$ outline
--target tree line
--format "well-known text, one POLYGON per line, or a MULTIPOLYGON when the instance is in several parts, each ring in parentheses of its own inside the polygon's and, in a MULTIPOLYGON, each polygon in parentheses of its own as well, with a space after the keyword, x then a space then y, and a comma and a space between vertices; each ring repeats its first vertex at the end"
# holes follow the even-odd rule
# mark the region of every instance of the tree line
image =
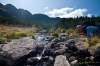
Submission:
POLYGON ((12 18, 14 17, 10 18, 0 17, 0 25, 5 25, 10 26, 10 25, 14 26, 23 27, 30 27, 34 26, 38 28, 39 29, 48 29, 52 26, 49 25, 36 22, 29 21, 16 18, 12 18))
POLYGON ((100 16, 95 17, 95 16, 92 15, 92 17, 83 17, 71 18, 62 18, 55 26, 56 29, 62 28, 63 29, 67 29, 71 28, 75 29, 78 24, 82 24, 83 21, 90 19, 94 20, 96 23, 100 23, 100 16))

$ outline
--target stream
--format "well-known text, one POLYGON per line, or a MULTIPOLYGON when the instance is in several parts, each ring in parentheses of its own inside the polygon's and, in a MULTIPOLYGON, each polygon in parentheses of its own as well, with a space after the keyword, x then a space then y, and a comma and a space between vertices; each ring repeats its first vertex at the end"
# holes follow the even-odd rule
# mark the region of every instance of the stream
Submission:
POLYGON ((36 40, 38 44, 45 44, 49 42, 47 40, 46 42, 46 37, 49 35, 44 35, 40 33, 35 33, 35 40, 36 40), (40 39, 42 38, 43 36, 43 39, 40 39), (39 38, 40 36, 41 38, 39 38))
MULTIPOLYGON (((37 45, 42 44, 43 44, 47 45, 49 41, 46 41, 49 39, 45 38, 50 35, 38 33, 35 33, 35 39, 37 43, 37 45)), ((36 55, 38 56, 34 57, 38 59, 41 60, 41 58, 44 53, 44 52, 46 49, 41 50, 37 49, 39 50, 37 51, 41 53, 36 55)), ((36 64, 37 65, 32 65, 35 66, 48 66, 46 64, 47 62, 46 61, 42 61, 42 64, 41 62, 36 64)), ((50 56, 47 57, 52 59, 54 59, 50 56)), ((43 56, 46 57, 48 56, 43 56)))

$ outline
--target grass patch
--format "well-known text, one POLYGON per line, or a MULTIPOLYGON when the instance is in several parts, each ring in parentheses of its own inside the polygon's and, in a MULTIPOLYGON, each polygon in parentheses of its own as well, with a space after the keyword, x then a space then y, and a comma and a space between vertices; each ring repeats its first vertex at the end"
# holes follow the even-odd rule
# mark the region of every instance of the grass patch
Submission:
POLYGON ((55 32, 50 35, 57 37, 59 36, 58 33, 55 32))
POLYGON ((4 40, 0 35, 0 43, 4 43, 5 42, 5 38, 4 40))
POLYGON ((67 32, 65 33, 70 34, 76 34, 76 30, 71 28, 65 31, 67 32))
POLYGON ((9 41, 13 39, 16 39, 21 38, 27 36, 31 37, 34 36, 34 33, 36 29, 35 27, 26 27, 22 28, 24 27, 11 26, 0 25, 0 36, 3 38, 7 38, 8 42, 9 41))
POLYGON ((94 45, 100 41, 100 37, 99 39, 97 36, 94 36, 91 40, 87 40, 86 43, 90 45, 88 46, 94 45))
POLYGON ((18 39, 24 37, 26 37, 26 34, 22 32, 13 32, 12 35, 13 40, 14 39, 18 39))

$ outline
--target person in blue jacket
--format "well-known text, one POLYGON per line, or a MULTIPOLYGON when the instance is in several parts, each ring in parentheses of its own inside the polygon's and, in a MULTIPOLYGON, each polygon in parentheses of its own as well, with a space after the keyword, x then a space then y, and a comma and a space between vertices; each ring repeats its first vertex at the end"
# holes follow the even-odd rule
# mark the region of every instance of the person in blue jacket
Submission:
POLYGON ((94 32, 97 32, 95 33, 100 34, 100 24, 95 24, 95 21, 90 19, 89 20, 83 21, 82 25, 77 25, 77 27, 76 28, 79 34, 83 32, 83 33, 87 35, 87 39, 90 40, 91 40, 91 39, 93 36, 94 32))

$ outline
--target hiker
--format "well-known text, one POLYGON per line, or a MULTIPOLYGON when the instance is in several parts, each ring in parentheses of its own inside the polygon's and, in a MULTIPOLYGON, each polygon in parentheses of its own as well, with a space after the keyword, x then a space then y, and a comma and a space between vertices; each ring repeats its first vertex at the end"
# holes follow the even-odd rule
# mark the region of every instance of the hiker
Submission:
POLYGON ((93 38, 94 33, 96 33, 100 35, 100 25, 99 24, 95 24, 95 21, 90 19, 89 20, 83 21, 82 25, 77 25, 76 30, 77 30, 79 35, 87 35, 87 39, 90 40, 91 40, 92 36, 93 38))

